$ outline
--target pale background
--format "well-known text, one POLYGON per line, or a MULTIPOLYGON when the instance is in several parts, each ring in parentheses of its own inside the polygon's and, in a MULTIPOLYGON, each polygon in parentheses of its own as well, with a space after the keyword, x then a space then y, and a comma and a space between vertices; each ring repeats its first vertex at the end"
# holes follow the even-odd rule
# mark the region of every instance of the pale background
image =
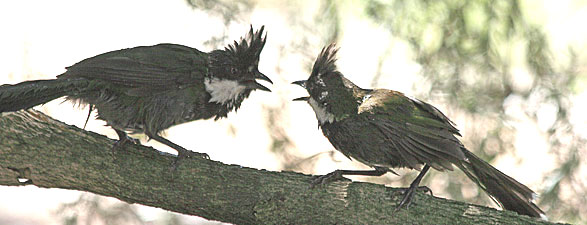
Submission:
MULTIPOLYGON (((263 24, 268 32, 268 41, 261 55, 260 70, 274 81, 272 93, 254 92, 242 105, 237 113, 230 113, 228 118, 217 121, 197 121, 177 126, 166 131, 166 137, 185 148, 209 154, 212 159, 226 163, 276 171, 285 169, 314 174, 324 174, 338 168, 364 167, 336 153, 330 157, 333 148, 317 128, 317 120, 308 105, 288 100, 307 94, 302 89, 289 84, 293 81, 307 78, 310 65, 326 42, 321 31, 304 35, 309 52, 294 51, 291 43, 295 43, 303 36, 291 25, 292 15, 303 23, 311 25, 320 6, 319 1, 255 1, 256 5, 240 19, 226 23, 222 16, 189 7, 183 0, 160 1, 116 0, 94 1, 59 0, 55 1, 3 1, 0 5, 0 84, 17 83, 26 80, 53 78, 63 72, 64 68, 86 58, 108 51, 137 46, 161 43, 176 43, 208 51, 244 36, 252 23, 256 30, 263 24), (274 153, 272 138, 283 138, 285 132, 289 141, 287 154, 274 153), (305 167, 295 165, 312 156, 312 165, 305 167), (270 110, 279 111, 279 117, 271 118, 270 110), (211 37, 226 37, 215 42, 208 42, 211 37), (277 129, 271 126, 271 119, 280 125, 277 129)), ((341 8, 340 33, 337 39, 340 49, 338 68, 359 86, 373 88, 371 79, 375 73, 384 74, 374 86, 388 88, 427 99, 419 89, 421 66, 414 61, 405 42, 394 41, 391 34, 355 10, 353 1, 347 1, 341 8), (378 67, 382 54, 389 54, 383 62, 384 66, 378 67), (384 52, 393 44, 392 53, 384 52)), ((531 21, 542 24, 554 53, 554 57, 564 58, 569 45, 577 49, 580 61, 579 72, 583 74, 569 100, 574 103, 568 112, 577 132, 583 138, 587 138, 587 104, 585 54, 587 45, 587 7, 583 1, 523 1, 531 21)), ((502 171, 539 192, 547 186, 543 179, 558 166, 547 144, 546 129, 556 113, 547 106, 539 109, 540 120, 534 122, 521 112, 524 105, 514 98, 508 102, 506 113, 515 119, 506 124, 516 130, 513 134, 515 151, 501 155, 491 163, 502 171)), ((0 187, 0 224, 63 224, 63 216, 55 213, 60 204, 76 201, 81 192, 55 189, 45 189, 34 187, 0 187)), ((87 109, 79 109, 60 99, 35 108, 63 122, 82 127, 87 114, 87 109)), ((196 217, 170 216, 166 211, 144 206, 134 206, 142 220, 152 224, 170 224, 168 218, 174 218, 181 224, 208 223, 196 217)), ((447 108, 443 101, 431 102, 453 119, 466 137, 472 124, 469 119, 458 112, 447 108)), ((526 88, 532 84, 531 72, 522 67, 514 69, 517 88, 526 88)), ((90 119, 86 129, 116 138, 116 134, 101 121, 90 119)), ((587 182, 585 160, 580 160, 579 172, 583 187, 587 182)), ((142 143, 164 151, 175 152, 167 147, 153 141, 148 143, 142 136, 142 143)), ((434 183, 424 183, 433 189, 449 185, 437 178, 434 183)), ((382 183, 397 186, 398 177, 388 175, 382 183)), ((585 196, 566 196, 584 201, 585 196)), ((436 196, 448 196, 444 193, 435 191, 436 196)), ((114 199, 108 199, 109 204, 116 204, 114 199)), ((414 172, 399 170, 403 174, 414 172)), ((584 146, 580 156, 585 156, 584 146)))

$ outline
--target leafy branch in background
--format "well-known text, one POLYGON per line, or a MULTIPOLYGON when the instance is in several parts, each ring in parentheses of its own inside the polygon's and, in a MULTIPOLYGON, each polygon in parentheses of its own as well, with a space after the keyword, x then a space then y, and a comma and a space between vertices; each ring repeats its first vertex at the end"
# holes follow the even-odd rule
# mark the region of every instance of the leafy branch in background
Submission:
MULTIPOLYGON (((538 25, 534 25, 527 21, 520 1, 499 0, 461 1, 373 1, 366 4, 364 13, 375 22, 384 25, 392 34, 409 42, 417 55, 415 59, 422 67, 423 76, 430 82, 429 90, 418 90, 433 95, 437 93, 447 94, 449 103, 453 107, 462 112, 476 124, 486 127, 473 133, 480 133, 465 140, 468 146, 489 161, 508 151, 513 151, 513 139, 507 138, 513 131, 504 124, 516 119, 506 114, 507 103, 513 99, 518 99, 526 115, 536 123, 549 119, 547 115, 537 114, 545 107, 553 108, 556 113, 552 122, 541 131, 549 136, 549 149, 556 158, 558 167, 544 178, 547 186, 542 192, 541 204, 553 218, 565 217, 572 221, 578 221, 585 218, 579 215, 587 215, 585 208, 580 206, 587 189, 578 179, 579 169, 578 153, 585 150, 585 140, 576 133, 574 126, 569 120, 568 111, 572 105, 569 101, 569 96, 573 94, 570 88, 578 74, 575 54, 570 53, 570 64, 560 64, 551 54, 547 36, 538 25), (515 67, 527 68, 530 72, 528 85, 522 85, 516 79, 515 67), (563 196, 560 192, 561 184, 567 187, 563 196)), ((452 195, 459 193, 460 187, 453 187, 455 191, 449 191, 452 195)), ((450 183, 458 183, 456 178, 450 183)))

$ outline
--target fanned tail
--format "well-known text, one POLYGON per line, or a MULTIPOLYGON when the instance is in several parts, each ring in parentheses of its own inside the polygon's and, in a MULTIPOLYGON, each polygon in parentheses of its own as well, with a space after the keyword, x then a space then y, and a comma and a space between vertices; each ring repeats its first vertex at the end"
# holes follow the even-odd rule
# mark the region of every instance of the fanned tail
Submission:
POLYGON ((469 151, 463 148, 463 152, 468 161, 463 161, 459 166, 462 171, 472 180, 477 183, 480 187, 488 193, 492 199, 501 205, 505 209, 517 212, 517 213, 534 217, 539 217, 546 219, 544 212, 536 205, 532 202, 536 195, 532 190, 505 174, 495 168, 469 151))
POLYGON ((27 109, 37 105, 45 103, 73 92, 81 87, 87 86, 87 80, 83 79, 55 79, 51 80, 39 80, 27 81, 9 86, 8 84, 0 86, 0 112, 15 111, 22 109, 27 109))

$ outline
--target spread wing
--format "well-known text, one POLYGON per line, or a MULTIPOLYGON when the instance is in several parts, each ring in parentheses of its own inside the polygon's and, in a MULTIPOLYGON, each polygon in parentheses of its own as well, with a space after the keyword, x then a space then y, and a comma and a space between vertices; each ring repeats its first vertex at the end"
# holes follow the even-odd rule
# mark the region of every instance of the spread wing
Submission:
POLYGON ((461 149, 462 145, 455 135, 459 135, 458 130, 454 127, 452 122, 441 112, 433 106, 424 102, 404 96, 402 93, 383 89, 379 89, 371 92, 365 98, 363 102, 359 107, 359 114, 373 118, 370 122, 379 129, 394 148, 392 151, 398 151, 393 155, 398 155, 403 159, 398 159, 405 163, 406 167, 417 168, 423 163, 425 163, 440 171, 445 169, 452 170, 452 163, 466 159, 461 149))
POLYGON ((151 92, 155 90, 167 90, 177 88, 181 88, 195 83, 199 80, 203 80, 207 70, 207 64, 208 58, 206 53, 201 52, 196 49, 180 45, 172 44, 159 44, 152 46, 144 46, 114 51, 102 54, 79 62, 68 68, 66 72, 58 77, 61 78, 75 78, 80 77, 88 79, 93 79, 105 81, 111 84, 127 87, 132 91, 137 92, 144 89, 151 92))

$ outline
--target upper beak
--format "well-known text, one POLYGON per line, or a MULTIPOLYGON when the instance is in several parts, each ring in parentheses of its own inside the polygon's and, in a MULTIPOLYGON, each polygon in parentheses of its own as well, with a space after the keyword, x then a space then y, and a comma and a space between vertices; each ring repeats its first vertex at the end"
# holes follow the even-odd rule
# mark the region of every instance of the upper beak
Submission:
POLYGON ((260 84, 254 80, 249 80, 242 83, 243 84, 249 89, 257 89, 270 92, 272 91, 268 88, 260 84))
POLYGON ((306 88, 306 84, 307 80, 300 80, 298 81, 292 82, 292 84, 295 84, 301 86, 301 87, 306 88))
POLYGON ((309 98, 309 96, 305 96, 307 97, 301 97, 293 99, 292 101, 307 101, 309 98))
POLYGON ((259 71, 257 70, 255 70, 254 75, 255 79, 260 79, 268 82, 272 84, 274 83, 265 75, 259 71))

